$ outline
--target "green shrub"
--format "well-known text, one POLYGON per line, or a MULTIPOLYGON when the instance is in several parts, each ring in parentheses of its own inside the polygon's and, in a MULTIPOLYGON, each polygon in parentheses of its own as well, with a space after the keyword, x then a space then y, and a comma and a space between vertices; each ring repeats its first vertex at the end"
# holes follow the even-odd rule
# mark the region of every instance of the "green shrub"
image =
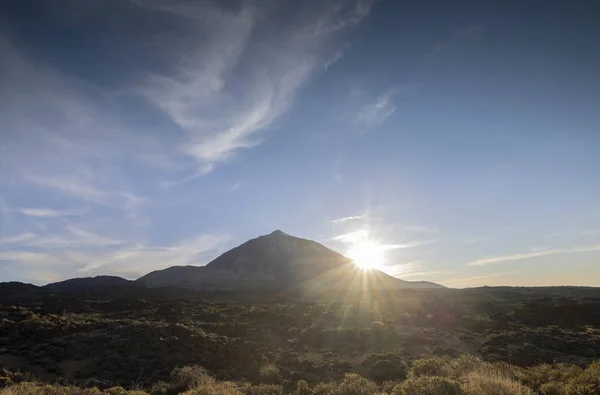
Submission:
POLYGON ((438 357, 433 358, 421 359, 414 362, 410 370, 409 374, 409 378, 416 378, 424 376, 435 376, 446 377, 448 374, 448 358, 438 357))
POLYGON ((182 395, 243 395, 236 385, 230 382, 221 382, 210 379, 194 387, 187 391, 182 393, 182 395))
POLYGON ((171 388, 180 392, 186 389, 194 387, 207 382, 214 381, 208 374, 205 368, 196 365, 192 365, 174 369, 171 373, 172 384, 171 388))
POLYGON ((579 375, 573 378, 566 384, 565 388, 568 395, 596 395, 600 394, 600 361, 595 361, 579 375))
POLYGON ((261 366, 258 373, 257 380, 259 383, 270 384, 274 384, 280 382, 281 378, 279 369, 276 365, 272 364, 268 364, 261 366))
MULTIPOLYGON (((524 370, 522 381, 535 390, 541 390, 541 388, 544 384, 555 383, 563 385, 569 381, 577 377, 583 373, 583 369, 575 365, 561 364, 552 365, 548 364, 535 365, 524 370)), ((547 386, 547 391, 548 391, 551 386, 547 386)))
POLYGON ((540 385, 539 390, 539 394, 542 395, 567 395, 564 383, 560 383, 555 381, 551 381, 551 382, 544 383, 540 385))
POLYGON ((396 386, 392 392, 392 395, 465 395, 458 383, 452 380, 441 377, 421 376, 423 377, 417 377, 409 378, 400 385, 396 386))
POLYGON ((303 380, 299 380, 297 383, 296 388, 294 395, 312 395, 315 393, 314 392, 310 387, 307 381, 303 380))
MULTIPOLYGON (((284 393, 283 389, 280 385, 268 384, 262 384, 255 386, 249 386, 245 388, 246 395, 283 395, 284 393)), ((213 394, 216 395, 218 394, 213 394)))
POLYGON ((347 373, 341 382, 320 383, 315 387, 314 392, 315 395, 371 395, 379 392, 377 387, 374 383, 359 375, 354 373, 347 373))
POLYGON ((468 395, 533 395, 533 391, 529 388, 514 380, 508 377, 490 372, 480 371, 469 374, 466 378, 466 382, 463 387, 465 391, 468 395))
MULTIPOLYGON (((31 382, 24 382, 0 389, 0 395, 80 395, 97 395, 108 394, 107 392, 103 392, 96 388, 87 388, 83 389, 75 387, 71 387, 56 385, 43 384, 31 382)), ((128 394, 145 394, 144 392, 136 391, 132 391, 124 393, 128 394)))
POLYGON ((359 375, 354 373, 347 373, 344 378, 340 383, 337 388, 335 392, 336 395, 369 395, 378 392, 378 388, 374 383, 359 375))

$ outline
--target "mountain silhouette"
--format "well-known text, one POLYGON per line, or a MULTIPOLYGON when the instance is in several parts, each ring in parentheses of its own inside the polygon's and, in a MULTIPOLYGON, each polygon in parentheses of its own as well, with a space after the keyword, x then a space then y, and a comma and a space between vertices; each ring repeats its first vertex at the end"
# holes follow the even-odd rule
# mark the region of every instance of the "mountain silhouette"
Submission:
POLYGON ((363 287, 367 285, 377 288, 438 288, 443 286, 428 282, 411 282, 398 279, 375 269, 365 270, 360 269, 348 258, 314 241, 291 236, 279 230, 269 234, 252 239, 224 253, 203 267, 193 266, 175 266, 151 272, 135 281, 139 284, 148 287, 164 287, 168 286, 207 290, 272 289, 291 289, 297 287, 306 290, 322 291, 335 287, 345 288, 359 286, 355 283, 360 279, 359 284, 363 287))
POLYGON ((66 292, 75 291, 83 291, 92 290, 100 288, 113 287, 120 287, 132 285, 132 281, 116 276, 109 276, 105 275, 103 276, 76 278, 69 279, 62 281, 48 284, 42 287, 44 289, 50 291, 66 292))

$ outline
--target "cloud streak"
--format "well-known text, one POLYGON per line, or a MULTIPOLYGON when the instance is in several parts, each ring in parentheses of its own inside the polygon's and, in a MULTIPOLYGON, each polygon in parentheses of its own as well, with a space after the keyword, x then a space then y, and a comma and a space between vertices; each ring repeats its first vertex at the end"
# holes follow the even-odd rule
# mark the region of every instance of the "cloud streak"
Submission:
POLYGON ((366 218, 366 214, 361 214, 363 215, 352 216, 344 217, 332 220, 330 222, 334 224, 338 224, 347 222, 355 220, 360 220, 366 218))
POLYGON ((47 188, 59 193, 111 208, 118 209, 134 209, 144 202, 144 199, 130 192, 115 190, 107 190, 88 183, 75 175, 71 175, 66 177, 54 176, 43 176, 30 174, 25 177, 28 182, 41 187, 47 188))
POLYGON ((185 56, 179 55, 177 71, 174 75, 151 74, 139 91, 149 101, 164 112, 187 136, 179 151, 197 161, 199 175, 210 172, 216 165, 230 159, 238 150, 257 146, 262 140, 261 133, 286 111, 303 85, 312 77, 331 65, 333 52, 336 61, 341 56, 334 43, 336 34, 358 24, 370 11, 372 1, 325 2, 309 13, 301 12, 284 25, 277 26, 277 38, 266 36, 260 22, 262 15, 248 2, 236 11, 208 7, 201 3, 148 3, 152 7, 179 16, 193 34, 177 44, 185 50, 185 56), (231 80, 244 79, 244 89, 232 90, 231 80))
MULTIPOLYGON (((367 229, 361 229, 356 231, 351 232, 334 237, 333 240, 344 243, 351 244, 358 244, 364 242, 372 242, 369 237, 370 233, 367 229)), ((377 243, 376 245, 378 249, 384 250, 388 250, 410 248, 430 244, 435 242, 435 240, 417 240, 406 243, 400 244, 393 244, 377 243)))
POLYGON ((2 238, 0 240, 0 244, 41 249, 72 248, 80 247, 78 248, 100 247, 111 246, 123 244, 122 241, 96 234, 71 225, 66 228, 67 231, 61 234, 54 234, 50 236, 45 236, 34 233, 28 232, 13 236, 2 238))
POLYGON ((529 259, 546 256, 561 254, 592 252, 600 251, 600 245, 594 245, 592 246, 574 247, 572 248, 556 249, 537 251, 508 255, 480 259, 468 263, 467 266, 481 266, 510 261, 529 259))
POLYGON ((48 218, 53 218, 69 216, 77 216, 82 215, 86 212, 83 210, 58 210, 43 208, 16 208, 14 211, 18 212, 23 215, 31 217, 48 218))

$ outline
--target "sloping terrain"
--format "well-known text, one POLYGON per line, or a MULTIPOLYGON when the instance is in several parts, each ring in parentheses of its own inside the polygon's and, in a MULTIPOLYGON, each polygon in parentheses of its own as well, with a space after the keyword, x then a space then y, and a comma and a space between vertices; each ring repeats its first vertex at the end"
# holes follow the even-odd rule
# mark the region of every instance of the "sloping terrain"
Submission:
POLYGON ((117 276, 98 276, 94 277, 74 278, 58 282, 47 284, 43 288, 50 291, 57 291, 61 292, 68 291, 84 291, 96 288, 103 287, 127 286, 135 284, 131 281, 117 276))
POLYGON ((177 266, 152 272, 138 279, 136 283, 149 287, 160 287, 171 286, 207 290, 272 289, 287 289, 299 287, 305 290, 319 291, 332 288, 348 289, 353 288, 376 287, 380 289, 397 288, 434 288, 442 286, 426 282, 409 282, 397 279, 377 270, 360 271, 350 259, 314 241, 291 236, 278 230, 271 233, 248 241, 226 252, 203 267, 189 266, 177 266))

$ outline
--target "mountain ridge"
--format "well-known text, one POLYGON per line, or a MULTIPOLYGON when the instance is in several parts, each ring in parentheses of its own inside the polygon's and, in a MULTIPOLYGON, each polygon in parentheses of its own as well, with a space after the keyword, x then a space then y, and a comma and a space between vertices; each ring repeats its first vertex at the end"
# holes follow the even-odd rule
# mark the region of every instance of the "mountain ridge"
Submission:
POLYGON ((71 291, 85 291, 113 287, 139 286, 148 288, 169 287, 203 291, 240 291, 267 290, 271 291, 292 290, 300 290, 304 292, 324 292, 339 288, 348 290, 369 288, 386 290, 393 289, 415 289, 446 288, 438 284, 425 281, 407 281, 391 276, 384 272, 376 269, 359 269, 351 259, 313 240, 292 236, 278 229, 268 234, 253 238, 225 252, 203 266, 174 266, 152 271, 132 281, 118 276, 100 275, 93 277, 72 278, 38 287, 33 285, 6 284, 5 288, 21 287, 24 291, 28 286, 54 292, 71 291))
POLYGON ((151 272, 134 281, 138 284, 149 287, 173 286, 196 289, 222 290, 249 289, 287 289, 291 288, 320 289, 337 284, 345 288, 353 286, 352 281, 357 277, 367 277, 374 281, 372 285, 384 288, 444 288, 441 285, 429 282, 411 282, 396 278, 376 269, 364 270, 357 268, 351 259, 315 241, 292 236, 280 230, 276 230, 268 234, 251 239, 225 252, 204 266, 175 266, 151 272))

